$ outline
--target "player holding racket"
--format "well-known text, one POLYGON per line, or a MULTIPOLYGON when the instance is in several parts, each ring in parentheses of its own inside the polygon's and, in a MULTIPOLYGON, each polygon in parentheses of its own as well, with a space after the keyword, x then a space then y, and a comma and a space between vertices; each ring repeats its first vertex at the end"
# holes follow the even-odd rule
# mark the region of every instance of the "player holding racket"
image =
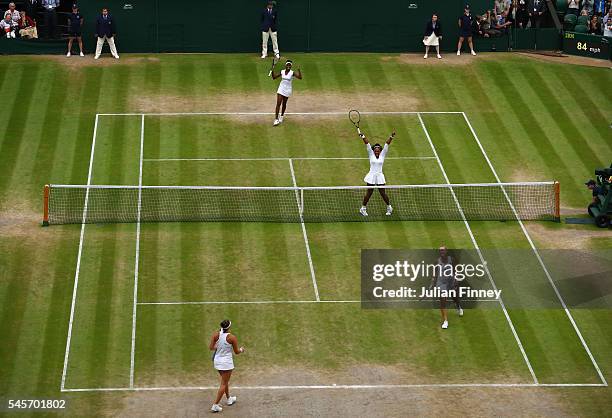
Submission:
POLYGON ((215 401, 211 408, 211 412, 221 412, 222 408, 219 403, 225 393, 227 400, 227 405, 233 405, 236 401, 236 396, 229 396, 229 381, 234 368, 233 357, 233 353, 238 355, 244 352, 244 347, 238 347, 238 341, 236 336, 230 334, 229 330, 231 326, 231 320, 225 320, 220 323, 220 330, 215 332, 211 337, 211 341, 209 345, 209 350, 214 351, 213 358, 213 363, 214 367, 218 372, 220 376, 220 384, 215 401))
POLYGON ((282 123, 286 109, 288 99, 292 93, 292 81, 294 77, 301 80, 302 76, 301 70, 298 68, 297 73, 292 70, 292 60, 286 60, 285 69, 277 73, 272 72, 272 79, 274 80, 282 76, 282 79, 277 90, 277 100, 275 114, 275 119, 273 125, 276 126, 282 123), (280 109, 282 104, 282 110, 280 109), (280 116, 278 115, 280 110, 280 116))
MULTIPOLYGON (((385 177, 382 170, 384 162, 389 146, 394 138, 396 133, 393 131, 385 143, 384 147, 377 143, 370 147, 369 141, 365 135, 360 130, 357 126, 358 134, 366 146, 367 151, 370 163, 370 169, 364 179, 364 180, 368 186, 385 186, 385 177)), ((374 188, 369 188, 366 192, 360 212, 362 216, 368 216, 367 209, 367 205, 372 195, 374 188)), ((393 211, 389 198, 384 188, 378 188, 380 194, 387 206, 386 215, 390 216, 393 211)))

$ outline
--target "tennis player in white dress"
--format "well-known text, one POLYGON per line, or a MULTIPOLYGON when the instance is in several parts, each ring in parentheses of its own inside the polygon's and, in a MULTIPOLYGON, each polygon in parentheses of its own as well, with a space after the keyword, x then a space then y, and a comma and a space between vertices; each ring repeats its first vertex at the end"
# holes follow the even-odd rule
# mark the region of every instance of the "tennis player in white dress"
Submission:
MULTIPOLYGON (((370 164, 370 169, 364 179, 364 180, 368 186, 384 186, 386 182, 383 172, 383 165, 390 145, 395 136, 395 131, 393 131, 385 143, 384 147, 377 143, 375 145, 371 146, 366 136, 358 129, 358 134, 366 146, 370 164)), ((374 188, 369 188, 366 192, 360 212, 362 216, 368 216, 367 209, 367 205, 372 195, 374 188)), ((393 211, 389 198, 384 188, 379 187, 378 189, 380 194, 387 206, 386 216, 390 216, 393 211)))
POLYGON ((221 328, 212 335, 209 350, 214 351, 213 358, 213 363, 214 367, 218 372, 220 376, 220 386, 215 400, 211 408, 211 412, 221 412, 222 410, 220 403, 224 393, 227 399, 227 405, 233 405, 236 401, 236 396, 229 396, 229 382, 234 367, 233 358, 233 354, 239 355, 244 352, 244 347, 239 347, 237 337, 230 334, 231 320, 225 320, 220 323, 221 328))
POLYGON ((277 91, 277 100, 275 112, 275 119, 273 125, 276 126, 283 122, 283 120, 288 100, 292 93, 292 82, 293 78, 302 79, 302 74, 300 68, 295 73, 292 69, 292 60, 286 60, 285 69, 280 71, 279 73, 272 73, 271 77, 274 80, 280 77, 282 78, 277 91))

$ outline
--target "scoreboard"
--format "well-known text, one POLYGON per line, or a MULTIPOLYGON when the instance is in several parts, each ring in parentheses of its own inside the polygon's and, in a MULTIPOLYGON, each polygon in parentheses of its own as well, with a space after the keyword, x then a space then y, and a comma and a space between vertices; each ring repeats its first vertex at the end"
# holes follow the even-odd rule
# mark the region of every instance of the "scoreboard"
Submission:
POLYGON ((577 55, 609 60, 612 59, 610 44, 612 42, 612 38, 605 38, 607 37, 572 32, 565 32, 563 40, 563 51, 568 54, 577 55))

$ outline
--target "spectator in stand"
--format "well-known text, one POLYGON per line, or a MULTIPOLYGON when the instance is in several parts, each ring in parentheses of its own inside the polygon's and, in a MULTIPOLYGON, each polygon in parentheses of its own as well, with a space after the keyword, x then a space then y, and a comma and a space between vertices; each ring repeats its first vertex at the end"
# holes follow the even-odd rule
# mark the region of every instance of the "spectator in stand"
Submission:
POLYGON ((262 46, 262 53, 261 58, 263 59, 267 57, 268 39, 271 38, 275 57, 280 58, 277 35, 277 12, 273 9, 274 1, 268 1, 266 9, 262 12, 261 17, 262 46))
POLYGON ((497 30, 501 33, 506 33, 509 27, 512 26, 512 22, 511 22, 507 20, 508 16, 508 12, 506 11, 501 15, 497 16, 495 23, 492 27, 497 30))
POLYGON ((568 6, 567 13, 576 14, 574 15, 579 16, 580 6, 580 0, 567 0, 568 6))
POLYGON ((37 39, 38 37, 36 23, 32 18, 27 15, 25 11, 21 11, 20 14, 21 17, 18 23, 19 31, 19 37, 26 39, 37 39))
POLYGON ((7 11, 6 10, 5 15, 9 14, 14 23, 18 24, 18 23, 20 19, 20 14, 16 9, 15 3, 11 2, 8 7, 9 7, 7 11))
POLYGON ((17 28, 17 23, 15 23, 12 19, 10 14, 6 13, 3 20, 1 21, 0 22, 0 29, 6 34, 6 38, 10 39, 12 38, 16 38, 15 33, 15 32, 17 28))
POLYGON ((519 28, 526 28, 529 18, 527 7, 527 0, 515 0, 516 3, 515 7, 516 13, 515 18, 516 26, 519 28))
POLYGON ((474 22, 473 18, 470 13, 470 9, 469 5, 465 5, 464 10, 464 14, 459 17, 458 21, 458 25, 460 29, 460 32, 457 49, 457 53, 458 57, 461 53, 461 50, 464 39, 467 38, 468 42, 471 52, 471 54, 475 56, 476 54, 474 50, 473 43, 472 35, 474 22))
POLYGON ((44 8, 45 12, 44 17, 44 22, 46 29, 46 38, 50 39, 54 39, 56 37, 57 19, 57 15, 56 8, 59 6, 60 0, 42 0, 42 4, 44 8))
POLYGON ((435 46, 438 60, 442 58, 440 54, 439 47, 439 42, 442 38, 441 24, 439 22, 437 14, 434 13, 430 21, 426 25, 423 42, 425 46, 425 52, 424 59, 428 59, 428 53, 430 46, 435 46))
POLYGON ((607 14, 604 16, 603 21, 604 30, 603 32, 603 36, 608 37, 612 37, 612 9, 609 9, 607 14))
POLYGON ((116 59, 119 59, 114 39, 116 35, 116 26, 113 17, 108 12, 108 8, 103 8, 101 15, 98 16, 96 20, 96 31, 95 35, 97 38, 97 44, 94 59, 99 59, 105 40, 107 41, 111 51, 112 56, 116 59))
POLYGON ((71 56, 72 45, 75 38, 77 39, 80 51, 80 56, 84 57, 82 38, 82 28, 84 20, 78 9, 77 4, 73 4, 72 8, 72 12, 69 17, 69 29, 68 48, 67 57, 71 56))
POLYGON ((504 12, 509 10, 510 5, 510 1, 506 0, 495 0, 494 5, 494 11, 495 15, 500 15, 504 12))
POLYGON ((598 16, 602 16, 604 15, 605 5, 605 0, 595 0, 594 3, 594 14, 598 16))
POLYGON ((27 15, 35 19, 38 7, 41 5, 41 0, 24 0, 24 5, 27 15))
POLYGON ((599 19, 596 15, 593 15, 590 20, 589 23, 588 29, 588 33, 592 35, 602 35, 602 28, 599 19))
POLYGON ((582 9, 582 10, 586 10, 587 14, 589 16, 593 14, 594 4, 594 0, 583 0, 582 9))
POLYGON ((531 27, 540 29, 541 20, 546 10, 545 0, 529 0, 529 6, 528 11, 531 22, 531 27))

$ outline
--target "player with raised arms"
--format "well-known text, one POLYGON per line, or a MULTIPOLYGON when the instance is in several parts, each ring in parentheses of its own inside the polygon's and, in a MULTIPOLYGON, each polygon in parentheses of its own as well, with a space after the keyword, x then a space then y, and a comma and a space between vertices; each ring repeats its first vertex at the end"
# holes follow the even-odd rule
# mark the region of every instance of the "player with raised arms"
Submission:
POLYGON ((221 412, 222 408, 220 403, 224 393, 227 399, 227 405, 233 405, 236 401, 236 396, 229 396, 229 383, 234 366, 233 359, 233 354, 239 355, 245 351, 243 347, 239 347, 237 337, 231 334, 229 330, 232 324, 230 320, 223 320, 220 324, 220 330, 215 332, 211 337, 211 341, 209 345, 209 350, 214 351, 213 358, 213 363, 214 367, 218 372, 220 376, 220 386, 218 390, 216 398, 211 408, 211 412, 221 412))
POLYGON ((277 100, 275 112, 275 119, 273 125, 276 126, 283 122, 283 120, 288 100, 292 93, 292 82, 293 78, 302 79, 302 74, 299 67, 295 73, 292 69, 292 60, 286 60, 285 69, 276 74, 273 70, 271 76, 273 80, 281 77, 282 79, 277 90, 277 100), (282 110, 280 109, 282 104, 282 110))
MULTIPOLYGON (((384 186, 386 182, 383 172, 383 164, 390 145, 396 134, 394 130, 385 143, 384 147, 377 143, 371 146, 365 134, 364 135, 356 123, 358 134, 366 146, 370 164, 370 169, 364 179, 368 186, 384 186)), ((364 197, 362 206, 360 209, 361 216, 368 216, 367 209, 367 205, 375 188, 368 188, 364 197)), ((378 187, 378 191, 385 202, 387 206, 386 215, 390 216, 393 211, 389 198, 384 188, 378 187)))

